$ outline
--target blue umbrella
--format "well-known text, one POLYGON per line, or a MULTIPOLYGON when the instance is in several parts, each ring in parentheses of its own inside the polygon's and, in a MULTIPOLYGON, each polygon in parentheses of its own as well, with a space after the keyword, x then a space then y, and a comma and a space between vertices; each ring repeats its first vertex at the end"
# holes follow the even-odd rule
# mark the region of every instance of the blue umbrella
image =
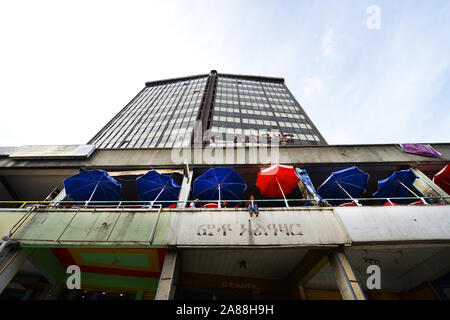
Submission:
POLYGON ((243 193, 246 190, 247 186, 245 182, 239 174, 232 168, 211 168, 205 173, 193 182, 193 197, 202 200, 219 200, 219 208, 221 199, 230 200, 238 200, 242 199, 243 193))
MULTIPOLYGON (((136 180, 137 188, 137 192, 140 200, 145 201, 154 201, 158 200, 163 201, 178 201, 180 191, 181 187, 177 185, 169 175, 161 174, 154 170, 148 172, 144 175, 140 177, 136 180)), ((169 202, 165 202, 162 206, 167 206, 171 204, 169 202)))
POLYGON ((410 189, 417 177, 414 172, 410 168, 405 170, 395 171, 391 176, 385 179, 378 181, 378 189, 373 195, 374 197, 379 198, 407 197, 410 192, 419 198, 414 192, 410 189))
MULTIPOLYGON (((357 166, 353 166, 348 168, 334 172, 333 172, 317 190, 318 193, 324 198, 334 199, 345 198, 354 198, 359 196, 365 192, 369 176, 369 174, 360 170, 357 166)), ((353 200, 358 204, 359 204, 357 200, 353 200)))
POLYGON ((79 201, 120 201, 122 198, 122 187, 120 183, 103 170, 86 170, 65 179, 63 183, 67 194, 72 200, 79 201))

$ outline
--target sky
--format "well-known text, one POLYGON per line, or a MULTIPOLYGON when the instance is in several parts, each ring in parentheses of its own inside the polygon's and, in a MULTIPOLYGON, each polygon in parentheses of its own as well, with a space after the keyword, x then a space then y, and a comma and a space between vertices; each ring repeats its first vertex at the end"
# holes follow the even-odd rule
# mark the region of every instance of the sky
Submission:
POLYGON ((213 69, 219 72, 281 77, 329 144, 425 143, 450 142, 450 1, 419 1, 286 1, 265 0, 115 1, 47 1, 0 1, 0 146, 85 144, 143 88, 146 81, 208 73, 213 69))

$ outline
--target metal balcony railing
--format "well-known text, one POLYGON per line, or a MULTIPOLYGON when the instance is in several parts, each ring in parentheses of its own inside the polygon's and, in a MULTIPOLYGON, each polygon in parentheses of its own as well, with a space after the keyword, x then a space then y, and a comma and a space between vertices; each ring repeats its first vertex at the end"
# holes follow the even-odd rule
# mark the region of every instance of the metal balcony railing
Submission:
MULTIPOLYGON (((176 204, 181 203, 183 206, 176 211, 205 210, 216 212, 223 210, 235 211, 234 206, 239 205, 239 211, 247 211, 246 207, 242 206, 248 200, 225 200, 221 201, 231 204, 226 208, 189 208, 185 206, 192 201, 180 200, 178 201, 160 201, 153 203, 146 201, 91 201, 86 205, 86 201, 60 201, 56 202, 44 201, 0 201, 0 213, 3 204, 14 205, 16 211, 23 214, 3 237, 0 246, 0 252, 5 248, 10 240, 19 241, 35 241, 63 243, 69 242, 104 243, 132 243, 149 245, 153 245, 153 243, 160 216, 163 210, 174 210, 171 208, 163 208, 164 203, 176 204), (75 239, 66 240, 61 239, 77 215, 89 212, 94 212, 97 210, 103 213, 110 211, 115 213, 119 213, 112 224, 112 227, 105 239, 97 240, 75 239), (18 230, 32 217, 48 211, 57 215, 67 213, 74 213, 62 230, 58 237, 51 239, 34 239, 13 237, 18 230), (137 210, 146 213, 157 214, 155 222, 149 225, 148 233, 145 234, 145 239, 133 240, 119 240, 110 238, 121 216, 125 215, 134 214, 137 210)), ((325 199, 322 207, 334 207, 327 203, 335 201, 350 203, 364 207, 378 206, 382 206, 388 203, 391 205, 402 205, 421 204, 422 201, 423 206, 438 205, 446 205, 450 204, 450 196, 445 197, 425 197, 421 198, 413 197, 389 198, 325 199)), ((260 212, 266 209, 276 209, 285 210, 285 199, 258 199, 253 200, 258 203, 260 212)), ((314 199, 286 199, 289 203, 293 204, 291 210, 298 209, 301 215, 301 208, 321 208, 314 204, 314 199)), ((214 203, 214 201, 202 200, 196 200, 197 204, 214 203)), ((3 211, 11 210, 11 208, 7 208, 3 211)))
MULTIPOLYGON (((65 200, 56 202, 48 201, 0 201, 0 209, 19 208, 28 208, 35 207, 39 208, 82 209, 98 208, 109 209, 122 209, 126 208, 135 209, 147 209, 163 207, 163 209, 174 209, 175 207, 164 208, 165 204, 177 205, 182 204, 178 209, 193 209, 188 206, 192 203, 196 204, 196 209, 201 209, 204 204, 218 204, 218 200, 198 200, 156 201, 153 203, 150 201, 90 201, 87 205, 85 201, 79 201, 65 200)), ((439 197, 404 197, 382 198, 346 198, 324 199, 322 204, 318 204, 315 199, 255 199, 254 201, 258 203, 261 209, 269 207, 281 208, 285 207, 285 200, 294 207, 310 206, 337 207, 343 203, 359 203, 363 206, 381 206, 389 204, 394 205, 404 205, 419 204, 420 200, 425 205, 438 204, 443 205, 450 204, 450 196, 441 196, 439 197)), ((220 201, 222 207, 216 209, 233 208, 247 208, 243 205, 250 200, 228 200, 224 199, 220 201), (226 208, 222 205, 227 202, 226 208)))

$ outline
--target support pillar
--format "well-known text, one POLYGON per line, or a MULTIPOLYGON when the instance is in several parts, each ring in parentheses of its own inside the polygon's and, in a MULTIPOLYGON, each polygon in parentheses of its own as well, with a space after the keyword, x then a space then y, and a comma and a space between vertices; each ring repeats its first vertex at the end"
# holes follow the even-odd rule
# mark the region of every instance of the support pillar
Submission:
MULTIPOLYGON (((313 202, 313 205, 316 205, 315 200, 310 197, 308 192, 307 191, 302 181, 300 180, 298 183, 298 187, 302 195, 302 198, 306 200, 309 200, 313 202)), ((307 202, 302 202, 301 206, 302 205, 303 205, 307 202)))
MULTIPOLYGON (((312 202, 313 205, 318 205, 320 200, 315 193, 314 187, 306 171, 302 169, 298 168, 295 169, 298 176, 299 175, 299 173, 301 178, 298 183, 298 186, 302 194, 303 198, 308 200, 312 202)), ((301 204, 305 206, 306 203, 301 204)))
POLYGON ((60 201, 63 201, 66 197, 67 195, 64 187, 53 200, 51 204, 53 205, 57 205, 60 201))
POLYGON ((181 188, 179 195, 179 201, 177 204, 177 208, 182 208, 186 207, 186 206, 190 191, 191 181, 193 174, 193 170, 189 170, 185 173, 188 174, 184 176, 182 181, 181 188))
POLYGON ((177 279, 177 266, 179 265, 178 261, 179 256, 176 249, 168 249, 165 257, 157 290, 155 297, 155 300, 173 300, 175 295, 177 279))
POLYGON ((328 259, 332 268, 336 281, 343 299, 346 300, 366 300, 364 293, 359 283, 347 257, 342 247, 334 250, 328 255, 328 259))
MULTIPOLYGON (((413 185, 418 190, 424 195, 426 196, 439 197, 448 197, 449 195, 441 188, 437 185, 430 179, 420 170, 416 168, 412 168, 413 172, 420 178, 416 179, 413 185)), ((443 202, 450 203, 450 199, 447 199, 443 202)))
POLYGON ((21 249, 13 249, 9 250, 8 254, 1 260, 0 265, 0 295, 11 281, 28 258, 28 254, 21 249))
POLYGON ((287 278, 285 282, 287 286, 286 294, 294 299, 299 299, 303 300, 307 298, 306 297, 304 286, 326 265, 328 261, 327 254, 329 253, 329 249, 311 249, 301 259, 287 278))

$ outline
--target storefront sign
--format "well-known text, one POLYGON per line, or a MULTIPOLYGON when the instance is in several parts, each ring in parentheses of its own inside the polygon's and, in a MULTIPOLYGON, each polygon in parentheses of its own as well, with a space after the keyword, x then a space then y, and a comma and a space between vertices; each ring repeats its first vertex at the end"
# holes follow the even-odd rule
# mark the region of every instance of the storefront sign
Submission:
POLYGON ((168 237, 168 245, 291 245, 332 245, 348 243, 347 237, 335 217, 332 210, 326 209, 307 209, 267 211, 261 210, 258 217, 250 217, 247 211, 230 209, 225 209, 221 211, 200 211, 185 212, 176 216, 172 221, 168 237))

